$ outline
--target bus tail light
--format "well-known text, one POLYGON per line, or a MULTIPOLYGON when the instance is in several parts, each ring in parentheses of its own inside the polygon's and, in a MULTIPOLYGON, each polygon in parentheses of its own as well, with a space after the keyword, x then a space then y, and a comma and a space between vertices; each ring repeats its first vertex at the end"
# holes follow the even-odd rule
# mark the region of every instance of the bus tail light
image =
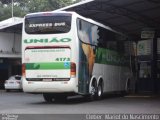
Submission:
POLYGON ((76 75, 76 64, 72 62, 71 63, 71 77, 75 77, 76 75))
POLYGON ((25 76, 26 74, 25 68, 26 70, 25 64, 22 64, 22 76, 25 76))

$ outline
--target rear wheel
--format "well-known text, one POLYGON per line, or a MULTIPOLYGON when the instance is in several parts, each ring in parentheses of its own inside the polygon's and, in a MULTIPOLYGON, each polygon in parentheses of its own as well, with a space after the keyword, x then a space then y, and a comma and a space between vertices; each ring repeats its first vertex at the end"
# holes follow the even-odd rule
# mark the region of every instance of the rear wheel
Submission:
POLYGON ((54 95, 45 93, 44 92, 43 97, 46 102, 52 102, 53 100, 53 96, 54 95))
POLYGON ((103 93, 103 88, 102 84, 99 84, 97 90, 97 97, 99 100, 102 99, 103 93))
POLYGON ((65 102, 67 100, 67 96, 65 95, 56 95, 54 98, 56 102, 65 102))
POLYGON ((6 89, 6 92, 10 92, 10 90, 8 89, 6 89))
POLYGON ((131 88, 130 79, 128 79, 126 85, 126 90, 125 91, 127 95, 131 92, 131 88))
POLYGON ((90 88, 90 94, 86 96, 87 100, 92 101, 96 99, 97 95, 97 85, 96 80, 94 80, 91 85, 90 88))
POLYGON ((123 91, 121 91, 122 96, 125 96, 129 94, 131 89, 130 88, 130 80, 129 78, 126 82, 125 90, 123 91))

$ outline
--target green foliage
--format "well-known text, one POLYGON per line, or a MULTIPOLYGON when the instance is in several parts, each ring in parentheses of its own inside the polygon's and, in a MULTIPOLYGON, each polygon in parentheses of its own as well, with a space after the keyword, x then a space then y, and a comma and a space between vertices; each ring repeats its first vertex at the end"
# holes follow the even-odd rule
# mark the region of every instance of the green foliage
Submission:
MULTIPOLYGON (((82 1, 80 0, 75 0, 77 1, 69 0, 13 0, 14 4, 13 15, 17 17, 23 17, 25 14, 34 12, 49 11, 53 11, 59 8, 61 8, 72 4, 78 2, 82 1)), ((0 0, 0 21, 1 21, 8 18, 12 17, 12 0, 0 0)))

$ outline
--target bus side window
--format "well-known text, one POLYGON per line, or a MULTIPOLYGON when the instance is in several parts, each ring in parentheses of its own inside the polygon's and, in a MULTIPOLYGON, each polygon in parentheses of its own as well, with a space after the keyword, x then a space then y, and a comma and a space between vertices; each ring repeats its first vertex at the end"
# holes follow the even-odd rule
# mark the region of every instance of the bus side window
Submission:
POLYGON ((107 38, 105 29, 99 27, 98 29, 99 31, 98 35, 100 36, 98 40, 98 46, 104 48, 106 48, 107 44, 107 38))
POLYGON ((118 41, 117 39, 117 51, 120 53, 124 53, 125 51, 125 50, 124 47, 125 49, 124 45, 124 41, 118 41))

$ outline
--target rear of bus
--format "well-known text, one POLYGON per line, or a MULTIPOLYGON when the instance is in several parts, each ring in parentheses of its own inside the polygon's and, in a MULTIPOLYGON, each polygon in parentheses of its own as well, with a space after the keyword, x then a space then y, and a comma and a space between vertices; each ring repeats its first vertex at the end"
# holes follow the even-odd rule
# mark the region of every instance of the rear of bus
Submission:
POLYGON ((60 12, 61 13, 47 12, 41 13, 35 13, 26 15, 24 20, 22 38, 22 63, 23 69, 22 67, 23 81, 23 88, 24 92, 33 93, 68 93, 72 92, 77 93, 78 91, 77 84, 78 84, 76 76, 76 63, 78 62, 76 54, 78 48, 75 47, 76 43, 76 38, 74 35, 77 33, 72 33, 77 29, 72 26, 73 22, 73 17, 72 13, 60 12))

